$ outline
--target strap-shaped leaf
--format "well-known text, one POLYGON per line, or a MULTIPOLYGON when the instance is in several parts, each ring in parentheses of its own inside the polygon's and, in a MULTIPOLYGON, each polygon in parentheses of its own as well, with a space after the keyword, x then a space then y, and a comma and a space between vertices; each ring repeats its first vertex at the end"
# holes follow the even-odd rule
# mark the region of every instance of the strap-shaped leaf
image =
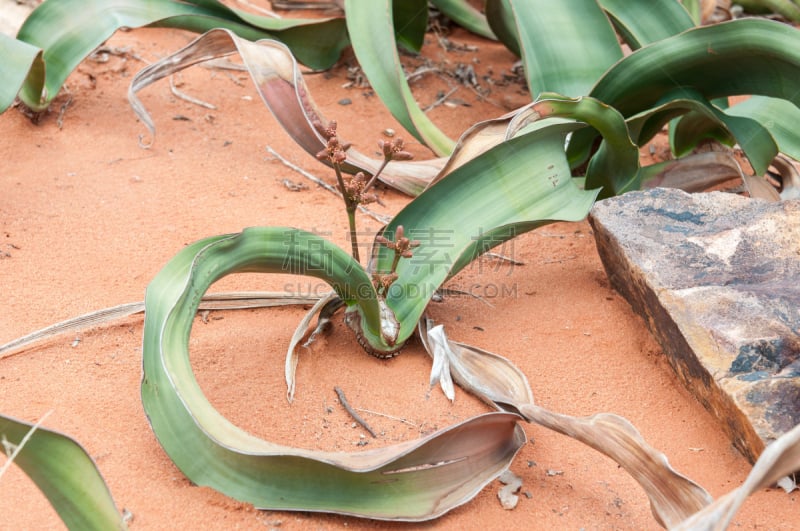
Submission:
MULTIPOLYGON (((584 218, 600 190, 583 191, 572 178, 564 147, 564 135, 589 123, 604 134, 610 142, 593 171, 598 181, 626 183, 635 179, 638 172, 638 151, 629 138, 624 120, 616 111, 591 98, 572 99, 554 95, 527 106, 507 127, 514 132, 543 118, 575 120, 571 123, 554 122, 496 145, 439 179, 400 212, 383 231, 383 237, 391 238, 397 227, 402 225, 409 237, 420 241, 411 259, 400 261, 397 270, 399 276, 385 299, 400 323, 398 343, 406 340, 412 333, 434 291, 445 281, 486 251, 522 233, 554 221, 575 221, 584 218), (613 166, 614 176, 603 174, 613 166)), ((374 270, 388 272, 394 256, 387 248, 377 249, 374 270)), ((370 344, 379 345, 378 339, 364 334, 370 344)), ((487 122, 487 126, 494 130, 495 122, 487 122)), ((468 133, 466 139, 475 138, 474 133, 468 133)))
POLYGON ((660 104, 667 94, 676 94, 683 88, 701 93, 707 100, 736 95, 760 94, 788 100, 796 105, 800 104, 800 93, 797 89, 797 78, 800 67, 800 31, 784 24, 761 19, 742 19, 709 26, 699 27, 639 49, 616 64, 600 79, 591 91, 592 96, 614 107, 627 118, 660 104))
POLYGON ((516 24, 525 72, 531 94, 536 98, 543 92, 553 92, 572 97, 586 96, 595 83, 607 69, 623 56, 615 33, 603 10, 599 7, 596 0, 564 0, 557 2, 546 0, 510 0, 516 24))
POLYGON ((225 275, 236 272, 292 272, 324 278, 349 303, 368 309, 375 293, 367 275, 349 255, 313 234, 278 228, 253 228, 236 235, 213 237, 187 246, 171 260, 149 285, 145 302, 143 404, 154 431, 166 452, 187 477, 198 485, 208 485, 234 498, 265 508, 342 513, 381 519, 416 520, 432 519, 469 500, 506 468, 526 439, 515 414, 491 413, 475 417, 425 438, 371 451, 356 453, 306 451, 270 443, 241 430, 218 413, 204 396, 192 372, 188 350, 190 330, 199 300, 210 284, 225 275))
POLYGON ((0 113, 8 108, 16 99, 19 89, 27 78, 41 80, 44 76, 44 65, 40 48, 12 38, 4 34, 0 33, 0 76, 3 82, 0 86, 0 113))
POLYGON ((512 10, 510 0, 486 0, 485 4, 487 21, 492 31, 503 44, 514 54, 521 57, 520 43, 512 10))
POLYGON ((440 11, 459 25, 476 34, 495 41, 497 38, 492 31, 484 15, 474 7, 466 0, 431 0, 431 3, 440 11))
MULTIPOLYGON (((327 121, 314 102, 291 51, 280 42, 265 39, 254 43, 240 37, 227 29, 215 29, 203 34, 180 50, 144 68, 134 76, 128 93, 129 101, 134 111, 151 133, 155 134, 155 125, 137 95, 138 91, 165 77, 203 61, 238 53, 251 77, 260 96, 280 124, 293 139, 311 155, 315 155, 327 145, 313 125, 316 120, 327 126, 327 121)), ((442 163, 440 159, 421 161, 395 161, 381 173, 380 178, 383 182, 409 195, 418 195, 438 173, 442 163)), ((355 149, 350 149, 343 169, 351 174, 360 171, 374 175, 383 162, 366 156, 355 149)))
POLYGON ((45 495, 69 529, 98 530, 126 529, 126 524, 116 507, 106 484, 92 459, 82 447, 72 438, 57 432, 0 414, 0 440, 10 443, 9 449, 14 448, 13 463, 21 468, 45 495))
POLYGON ((623 417, 606 413, 597 414, 590 417, 576 417, 555 413, 534 404, 532 391, 524 374, 508 359, 482 349, 449 340, 440 326, 431 328, 429 322, 420 322, 419 331, 425 347, 436 363, 436 356, 447 356, 444 366, 448 366, 454 380, 461 386, 476 396, 502 410, 518 412, 527 420, 573 438, 614 459, 641 485, 650 499, 652 512, 657 521, 666 527, 672 527, 710 503, 711 499, 705 490, 670 467, 665 455, 648 445, 633 425, 623 417))
POLYGON ((778 153, 778 147, 769 130, 758 121, 747 116, 737 116, 720 109, 691 89, 678 89, 675 93, 666 95, 664 99, 666 103, 654 107, 631 118, 628 123, 633 136, 638 139, 639 146, 644 144, 669 121, 675 117, 686 114, 686 118, 679 120, 673 139, 673 148, 678 156, 684 156, 694 148, 701 135, 711 128, 718 129, 738 141, 757 173, 763 174, 770 163, 778 153), (692 131, 691 127, 698 127, 698 131, 692 131))
POLYGON ((395 35, 398 44, 413 53, 419 53, 424 43, 425 33, 427 29, 428 17, 428 9, 419 2, 409 1, 391 1, 392 13, 392 17, 395 35))
MULTIPOLYGON (((451 152, 454 144, 427 116, 420 108, 414 99, 398 56, 391 0, 345 0, 346 21, 354 52, 362 69, 366 75, 375 91, 394 116, 408 132, 431 149, 438 155, 446 155, 451 152)), ((418 13, 427 10, 427 0, 404 0, 408 5, 407 9, 416 9, 418 13)))
MULTIPOLYGON (((61 0, 53 2, 44 2, 33 11, 20 29, 17 39, 43 50, 44 65, 33 68, 22 86, 16 85, 9 90, 19 91, 19 98, 33 110, 44 110, 57 94, 67 77, 87 55, 121 27, 135 28, 145 26, 175 27, 192 31, 204 31, 217 27, 225 27, 249 39, 272 38, 285 41, 301 62, 313 68, 327 68, 337 60, 342 50, 348 43, 344 21, 340 19, 301 20, 297 19, 276 19, 258 16, 229 8, 214 0, 177 1, 173 0, 117 0, 111 4, 105 0, 61 0)), ((26 75, 17 71, 12 79, 26 75)), ((6 105, 0 108, 0 113, 6 109, 6 105)))
POLYGON ((695 26, 694 22, 684 6, 677 0, 660 0, 648 2, 633 2, 629 0, 597 0, 600 5, 610 17, 621 35, 630 46, 634 50, 646 45, 672 36, 695 26))
POLYGON ((757 121, 770 132, 781 152, 796 160, 800 160, 800 122, 800 107, 785 100, 763 96, 752 96, 752 97, 725 110, 727 115, 753 119, 757 121))

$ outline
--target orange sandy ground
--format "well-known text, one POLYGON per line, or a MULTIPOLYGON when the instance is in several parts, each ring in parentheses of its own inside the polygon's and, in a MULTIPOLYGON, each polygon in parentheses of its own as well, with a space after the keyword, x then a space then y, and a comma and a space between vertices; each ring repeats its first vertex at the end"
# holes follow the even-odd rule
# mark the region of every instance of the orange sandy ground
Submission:
MULTIPOLYGON (((218 107, 211 111, 173 97, 165 80, 142 96, 159 129, 154 147, 143 151, 136 142, 145 131, 130 109, 125 96, 131 77, 144 63, 114 56, 106 63, 84 61, 38 126, 14 109, 0 116, 1 195, 0 200, 0 343, 82 313, 143 298, 146 284, 177 251, 191 241, 256 225, 288 225, 321 232, 346 247, 346 219, 337 199, 267 155, 265 144, 298 165, 333 183, 332 176, 279 128, 244 74, 196 67, 180 75, 181 90, 218 107), (282 180, 309 184, 306 191, 290 192, 282 180), (69 100, 60 125, 58 110, 69 100)), ((525 263, 519 267, 483 261, 458 276, 449 286, 486 296, 486 301, 454 296, 431 306, 431 314, 457 339, 508 356, 527 374, 539 404, 574 416, 609 411, 629 418, 651 444, 665 452, 673 465, 719 497, 742 482, 751 467, 726 440, 709 414, 677 383, 661 351, 629 304, 610 288, 587 223, 552 225, 520 237, 500 250, 525 263)), ((139 400, 142 318, 134 317, 106 326, 58 338, 0 361, 0 411, 33 422, 51 410, 45 425, 75 436, 95 459, 118 504, 133 513, 132 529, 328 529, 405 528, 406 524, 367 521, 343 516, 264 511, 190 484, 162 451, 147 423, 139 400)), ((430 362, 417 342, 396 359, 381 361, 365 355, 341 323, 300 360, 297 401, 290 406, 284 401, 283 356, 302 308, 213 312, 205 324, 198 319, 192 334, 193 363, 200 383, 216 407, 241 427, 273 441, 313 448, 359 451, 362 434, 338 403, 332 387, 341 386, 354 406, 406 419, 407 424, 384 416, 365 415, 381 437, 367 440, 367 449, 425 435, 487 408, 460 390, 453 405, 427 385, 430 362)), ((645 494, 615 463, 582 445, 535 426, 525 426, 530 439, 510 468, 524 480, 519 507, 507 512, 497 501, 498 481, 489 485, 472 501, 424 527, 470 529, 656 529, 645 494)), ((339 119, 341 136, 368 153, 387 126, 402 131, 376 98, 357 88, 345 89, 346 67, 340 66, 328 73, 308 77, 313 95, 327 117, 339 119)), ((60 520, 31 483, 14 466, 0 481, 0 529, 60 528, 60 520)), ((472 106, 437 106, 429 114, 453 137, 477 120, 497 115, 529 98, 514 85, 489 95, 495 105, 481 101, 466 87, 453 94, 472 106)), ((735 527, 785 529, 797 526, 797 495, 770 489, 751 498, 735 520, 735 527)), ((425 52, 435 61, 472 63, 478 73, 507 71, 514 59, 507 51, 456 31, 453 42, 477 44, 478 51, 446 52, 432 39, 425 52)), ((191 35, 171 30, 139 30, 116 35, 109 43, 151 62, 188 42, 191 35)), ((219 289, 315 289, 319 285, 301 278, 252 276, 224 279, 219 289)), ((448 85, 434 74, 414 83, 418 100, 427 105, 448 85)), ((395 192, 381 189, 380 213, 394 213, 409 199, 395 192)), ((375 232, 379 223, 362 216, 361 229, 375 232)), ((408 142, 419 158, 429 156, 424 147, 408 142)))

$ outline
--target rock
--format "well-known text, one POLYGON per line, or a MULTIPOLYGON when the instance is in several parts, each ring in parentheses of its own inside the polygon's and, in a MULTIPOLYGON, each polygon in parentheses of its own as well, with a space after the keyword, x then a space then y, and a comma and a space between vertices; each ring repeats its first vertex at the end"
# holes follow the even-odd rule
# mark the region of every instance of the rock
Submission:
POLYGON ((691 195, 678 190, 658 189, 634 192, 596 203, 589 218, 594 229, 598 250, 611 283, 641 316, 663 349, 680 380, 719 421, 737 448, 753 462, 768 444, 800 422, 800 200, 772 203, 719 192, 691 195))
POLYGON ((513 510, 517 506, 519 499, 518 493, 521 488, 523 483, 521 478, 509 470, 505 470, 497 479, 504 485, 498 491, 497 495, 503 508, 507 510, 513 510))

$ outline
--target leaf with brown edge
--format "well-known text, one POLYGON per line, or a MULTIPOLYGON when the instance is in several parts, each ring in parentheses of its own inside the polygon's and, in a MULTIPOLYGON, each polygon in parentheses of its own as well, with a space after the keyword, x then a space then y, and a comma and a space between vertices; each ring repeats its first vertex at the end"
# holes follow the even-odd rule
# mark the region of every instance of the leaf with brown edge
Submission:
POLYGON ((517 414, 498 412, 476 416, 421 439, 363 452, 321 452, 280 445, 258 438, 231 423, 212 406, 199 387, 189 360, 189 339, 194 317, 202 296, 216 280, 233 273, 293 273, 314 276, 326 281, 348 305, 358 304, 366 310, 363 317, 377 320, 378 307, 369 277, 350 255, 314 234, 281 227, 255 227, 238 234, 207 238, 184 247, 151 282, 147 289, 143 346, 142 402, 154 432, 169 457, 193 483, 213 488, 233 498, 267 509, 340 513, 377 519, 419 521, 435 518, 468 501, 508 467, 526 439, 517 414), (324 255, 330 262, 320 262, 324 255))
MULTIPOLYGON (((318 109, 307 87, 297 64, 289 49, 281 43, 272 40, 248 41, 225 29, 214 29, 205 33, 180 50, 141 70, 133 79, 128 92, 129 102, 150 133, 155 135, 155 125, 137 95, 140 90, 161 79, 181 70, 202 62, 238 53, 251 77, 261 98, 284 129, 303 149, 314 156, 327 145, 313 124, 319 123, 326 127, 329 122, 318 109)), ((393 161, 380 175, 380 181, 409 195, 418 195, 441 169, 442 161, 438 159, 424 161, 393 161)), ((351 148, 347 153, 347 160, 343 167, 344 171, 355 174, 360 171, 370 175, 375 174, 383 161, 371 158, 351 148)))
MULTIPOLYGON (((710 503, 712 499, 705 490, 671 468, 665 455, 649 446, 630 422, 617 415, 602 413, 583 418, 554 413, 533 403, 533 394, 523 373, 506 358, 465 344, 449 341, 449 349, 440 349, 449 354, 448 362, 454 379, 471 393, 503 410, 517 412, 527 420, 582 442, 616 461, 639 483, 650 499, 652 513, 661 526, 670 527, 678 524, 710 503)), ((431 343, 432 322, 428 320, 423 328, 422 322, 418 331, 430 355, 434 354, 429 347, 431 343)), ((434 341, 448 341, 442 331, 437 333, 442 337, 435 337, 434 341)))
POLYGON ((757 490, 770 486, 786 476, 800 471, 800 424, 775 441, 768 445, 757 461, 744 483, 736 489, 721 497, 674 528, 677 530, 722 530, 726 529, 741 506, 748 497, 757 490))

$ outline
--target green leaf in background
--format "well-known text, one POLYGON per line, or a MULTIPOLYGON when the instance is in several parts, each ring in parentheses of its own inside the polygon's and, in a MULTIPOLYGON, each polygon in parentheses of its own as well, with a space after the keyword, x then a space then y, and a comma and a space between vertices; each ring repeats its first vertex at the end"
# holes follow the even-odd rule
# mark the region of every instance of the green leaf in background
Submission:
POLYGON ((12 105, 18 93, 26 78, 32 79, 32 83, 41 84, 44 77, 44 66, 41 49, 10 37, 0 32, 0 77, 3 81, 0 85, 0 113, 12 105))
MULTIPOLYGON (((435 125, 419 107, 406 80, 406 75, 400 62, 395 41, 395 26, 393 20, 391 0, 345 0, 345 7, 347 27, 355 54, 363 71, 366 75, 375 91, 393 115, 409 133, 440 156, 450 154, 455 143, 439 129, 435 125)), ((427 0, 406 0, 406 8, 411 12, 427 12, 427 0)))
POLYGON ((511 6, 510 0, 486 0, 485 5, 487 22, 492 31, 503 44, 513 53, 520 58, 522 54, 520 47, 519 36, 517 31, 511 6))
POLYGON ((681 0, 681 3, 684 7, 695 25, 700 25, 702 21, 702 11, 701 0, 681 0))
POLYGON ((484 15, 470 4, 467 0, 431 0, 431 3, 446 16, 458 24, 471 32, 488 39, 497 40, 484 15))
MULTIPOLYGON (((312 68, 321 69, 332 66, 348 43, 344 21, 339 19, 297 20, 275 19, 253 15, 229 8, 214 0, 196 0, 192 3, 169 0, 117 0, 112 3, 105 0, 61 0, 44 2, 29 15, 17 35, 18 40, 43 50, 44 67, 35 64, 20 90, 18 84, 3 91, 19 90, 19 98, 34 111, 43 111, 57 94, 67 77, 84 58, 121 27, 133 28, 151 25, 201 31, 216 27, 225 27, 249 39, 270 38, 286 41, 300 61, 312 68)), ((11 64, 11 68, 30 55, 26 50, 11 64)), ((23 75, 16 70, 9 78, 14 81, 23 75)), ((10 49, 6 44, 2 46, 3 52, 10 49)), ((0 112, 6 110, 7 106, 0 107, 0 112)))
POLYGON ((710 26, 699 27, 639 49, 616 64, 598 80, 590 95, 614 107, 627 118, 659 104, 668 95, 675 95, 684 87, 698 92, 709 100, 725 96, 757 94, 785 99, 796 105, 800 104, 800 93, 797 89, 797 74, 800 67, 800 31, 782 23, 757 19, 741 19, 710 26))
POLYGON ((572 0, 555 2, 548 0, 510 0, 519 38, 525 72, 530 92, 535 100, 542 92, 553 92, 572 97, 586 96, 595 83, 609 67, 622 58, 622 51, 610 22, 595 0, 572 0))
MULTIPOLYGON (((742 94, 760 94, 783 99, 794 105, 800 104, 800 93, 796 89, 797 72, 800 68, 800 34, 796 29, 776 22, 747 19, 693 29, 642 48, 613 66, 598 82, 590 94, 620 111, 627 118, 636 118, 636 114, 646 115, 669 101, 685 100, 704 101, 704 109, 694 108, 725 126, 742 146, 757 173, 763 173, 777 151, 776 145, 766 129, 755 120, 726 113, 710 103, 710 99, 742 94)), ((661 126, 658 122, 642 131, 653 133, 661 126)), ((644 134, 637 139, 640 143, 647 138, 644 134)))
POLYGON ((689 153, 709 131, 721 131, 724 136, 719 139, 731 138, 738 139, 743 151, 750 161, 757 173, 763 174, 772 160, 778 154, 778 148, 769 131, 756 120, 745 116, 736 116, 725 112, 689 89, 676 90, 676 96, 664 98, 668 102, 633 117, 629 122, 630 128, 635 134, 638 130, 638 141, 640 145, 647 141, 673 117, 685 113, 685 117, 678 122, 673 137, 673 148, 678 156, 683 156, 689 153))
POLYGON ((68 528, 84 530, 102 530, 126 529, 126 525, 115 505, 107 486, 90 456, 76 441, 60 433, 0 414, 0 442, 9 443, 7 447, 17 449, 12 462, 21 468, 45 495, 68 528))
POLYGON ((620 34, 633 50, 637 49, 643 46, 672 36, 695 26, 691 17, 684 7, 676 0, 663 0, 651 2, 638 2, 627 0, 598 0, 599 5, 603 8, 610 17, 620 34))
POLYGON ((746 100, 732 106, 724 111, 727 115, 747 118, 751 118, 757 121, 770 132, 781 152, 796 160, 800 160, 800 108, 796 105, 791 103, 787 100, 762 96, 752 96, 746 100))
POLYGON ((427 5, 423 10, 421 2, 409 1, 391 1, 392 19, 397 43, 408 51, 414 53, 419 53, 424 43, 425 33, 427 29, 428 15, 427 5))
POLYGON ((372 451, 352 453, 303 450, 274 444, 256 437, 236 427, 214 409, 202 393, 189 363, 188 340, 200 297, 214 281, 228 274, 243 272, 274 272, 312 275, 327 280, 346 302, 368 309, 375 294, 368 276, 350 256, 318 236, 293 229, 269 227, 248 229, 239 234, 208 238, 185 247, 165 266, 148 287, 145 302, 143 404, 157 438, 176 465, 193 483, 212 487, 233 498, 269 509, 335 512, 379 519, 424 520, 436 517, 467 501, 505 469, 526 440, 517 415, 499 412, 481 415, 417 441, 411 441, 372 451))

